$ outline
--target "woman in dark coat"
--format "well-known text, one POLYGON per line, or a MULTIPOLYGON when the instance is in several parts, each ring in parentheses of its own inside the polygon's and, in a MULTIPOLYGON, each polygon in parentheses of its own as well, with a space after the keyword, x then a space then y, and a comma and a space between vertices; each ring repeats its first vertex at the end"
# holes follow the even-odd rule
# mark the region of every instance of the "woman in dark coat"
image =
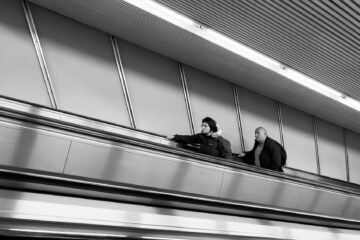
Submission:
POLYGON ((209 117, 207 117, 202 120, 202 129, 201 133, 193 135, 176 135, 171 139, 177 142, 185 144, 200 144, 200 152, 206 154, 217 157, 232 159, 232 155, 230 142, 219 135, 215 137, 212 135, 218 131, 215 120, 209 117))

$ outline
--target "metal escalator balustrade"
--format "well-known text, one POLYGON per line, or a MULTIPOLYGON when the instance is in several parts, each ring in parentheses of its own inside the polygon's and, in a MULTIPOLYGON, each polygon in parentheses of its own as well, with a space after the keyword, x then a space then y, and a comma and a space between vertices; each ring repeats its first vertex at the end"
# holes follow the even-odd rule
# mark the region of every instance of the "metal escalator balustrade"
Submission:
MULTIPOLYGON (((64 111, 51 109, 46 107, 5 97, 0 97, 0 114, 3 116, 34 123, 46 126, 58 128, 82 135, 92 136, 117 141, 121 141, 138 145, 142 147, 148 147, 162 150, 164 152, 169 152, 187 156, 215 163, 219 163, 216 158, 201 154, 195 152, 177 148, 180 145, 169 140, 164 136, 140 130, 136 130, 128 127, 102 121, 97 119, 93 119, 64 111)), ((288 172, 292 175, 300 176, 309 180, 326 183, 328 182, 337 185, 344 185, 343 181, 321 176, 291 168, 285 167, 285 172, 288 172)), ((222 159, 221 163, 224 165, 243 168, 250 171, 257 172, 268 175, 287 177, 280 173, 252 167, 241 163, 222 159)), ((356 184, 346 183, 350 185, 357 186, 356 184)), ((193 149, 191 147, 187 149, 193 149)))
POLYGON ((177 193, 172 193, 154 189, 140 189, 135 186, 124 186, 120 184, 68 176, 57 176, 53 174, 44 174, 37 171, 22 172, 15 169, 3 170, 0 176, 0 236, 21 236, 86 239, 118 239, 122 238, 143 239, 303 239, 307 236, 313 239, 358 239, 360 232, 351 229, 359 229, 358 221, 343 221, 309 214, 303 215, 293 212, 284 212, 282 217, 274 210, 263 208, 259 211, 249 206, 238 206, 234 203, 177 193), (19 183, 11 186, 10 182, 19 183))
MULTIPOLYGON (((9 140, 20 133, 24 139, 30 139, 34 144, 29 146, 25 142, 21 148, 15 148, 18 153, 16 158, 25 158, 25 153, 44 158, 41 163, 30 167, 43 172, 49 172, 42 168, 45 161, 51 164, 53 152, 46 152, 49 156, 43 156, 42 151, 33 153, 37 138, 43 138, 48 143, 46 148, 40 146, 40 149, 47 149, 54 150, 55 148, 49 137, 42 137, 43 132, 55 139, 69 142, 63 162, 63 167, 52 171, 61 176, 83 177, 97 181, 107 181, 120 184, 130 184, 139 188, 149 187, 160 190, 184 194, 197 194, 197 198, 204 200, 215 199, 216 204, 220 201, 227 203, 255 208, 262 211, 266 209, 274 210, 277 214, 284 213, 291 213, 302 214, 308 217, 314 214, 333 220, 348 221, 357 221, 359 204, 359 189, 357 185, 335 180, 314 176, 308 179, 252 167, 231 161, 219 159, 164 145, 159 143, 146 141, 133 135, 108 132, 97 128, 101 122, 35 106, 6 99, 1 107, 2 121, 2 129, 10 130, 9 140), (71 122, 71 116, 80 121, 71 122), (12 135, 11 131, 17 133, 12 135)), ((28 167, 24 164, 23 171, 29 171, 28 167)), ((36 161, 36 157, 29 159, 36 161)), ((26 159, 17 159, 22 161, 26 159)))

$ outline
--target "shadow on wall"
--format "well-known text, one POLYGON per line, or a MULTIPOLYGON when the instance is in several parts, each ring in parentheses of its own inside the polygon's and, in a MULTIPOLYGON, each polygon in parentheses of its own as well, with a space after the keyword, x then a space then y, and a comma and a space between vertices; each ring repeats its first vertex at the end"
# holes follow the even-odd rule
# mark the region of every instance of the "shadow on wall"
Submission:
POLYGON ((220 96, 228 95, 226 94, 222 94, 223 90, 228 90, 229 94, 233 94, 232 84, 231 83, 201 71, 185 65, 184 69, 186 77, 190 91, 190 99, 195 96, 199 95, 204 97, 211 102, 216 102, 216 106, 223 106, 227 108, 232 106, 236 112, 235 104, 232 96, 227 98, 221 97, 220 96), (215 87, 209 88, 208 86, 210 85, 215 87), (211 82, 211 84, 207 84, 207 82, 211 82))
POLYGON ((101 178, 104 179, 112 181, 118 181, 119 173, 126 166, 123 166, 124 161, 122 158, 124 154, 121 150, 115 147, 111 147, 109 151, 109 153, 106 159, 98 159, 98 161, 103 161, 107 164, 104 164, 104 168, 102 169, 102 173, 101 178))
MULTIPOLYGON (((117 40, 122 61, 124 69, 125 79, 129 73, 134 77, 138 77, 142 79, 148 79, 156 86, 161 86, 162 88, 177 89, 182 85, 181 80, 180 71, 178 65, 175 61, 155 53, 132 44, 123 40, 117 40), (176 80, 168 78, 173 78, 176 76, 176 80), (166 71, 161 69, 166 68, 166 71), (170 73, 177 73, 175 75, 170 73)), ((131 79, 126 78, 131 81, 131 79)))
POLYGON ((33 4, 30 4, 30 7, 40 40, 40 42, 43 46, 46 43, 57 47, 60 51, 69 52, 73 55, 80 55, 91 61, 99 62, 100 61, 104 62, 104 66, 111 65, 116 65, 112 49, 109 35, 93 28, 61 15, 33 4), (101 46, 97 45, 93 43, 107 43, 101 46), (108 48, 108 51, 99 51, 99 48, 104 49, 108 48), (46 21, 42 20, 46 19, 46 21))
POLYGON ((29 31, 28 28, 24 30, 24 25, 26 28, 27 24, 22 4, 22 1, 18 0, 3 0, 1 1, 0 16, 0 29, 3 27, 7 29, 8 30, 16 31, 16 35, 22 35, 24 39, 28 39, 27 38, 31 41, 31 36, 29 31))
MULTIPOLYGON (((34 152, 34 149, 38 136, 39 133, 36 132, 36 129, 38 129, 38 126, 26 122, 22 122, 22 128, 18 128, 20 129, 19 135, 17 137, 17 142, 12 146, 14 146, 13 151, 11 162, 11 166, 22 167, 27 168, 25 167, 29 167, 29 162, 31 159, 34 152), (32 129, 30 130, 26 129, 26 127, 28 127, 32 129)), ((39 113, 38 109, 33 108, 32 107, 28 113, 31 114, 37 115, 39 113)))

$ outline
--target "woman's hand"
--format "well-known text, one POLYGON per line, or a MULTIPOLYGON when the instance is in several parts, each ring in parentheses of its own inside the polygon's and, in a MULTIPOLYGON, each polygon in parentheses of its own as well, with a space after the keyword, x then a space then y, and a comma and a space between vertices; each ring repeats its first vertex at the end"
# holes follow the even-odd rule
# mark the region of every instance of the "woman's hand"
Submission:
POLYGON ((238 157, 244 157, 245 155, 245 153, 242 153, 238 154, 238 157))

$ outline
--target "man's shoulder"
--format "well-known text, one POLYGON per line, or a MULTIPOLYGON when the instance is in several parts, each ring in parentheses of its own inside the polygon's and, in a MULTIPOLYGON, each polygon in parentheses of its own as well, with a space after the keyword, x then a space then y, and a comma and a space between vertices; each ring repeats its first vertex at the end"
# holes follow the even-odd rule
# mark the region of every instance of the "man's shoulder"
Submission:
POLYGON ((279 143, 275 140, 269 137, 267 137, 266 140, 268 146, 275 147, 280 147, 281 146, 280 143, 279 143))

